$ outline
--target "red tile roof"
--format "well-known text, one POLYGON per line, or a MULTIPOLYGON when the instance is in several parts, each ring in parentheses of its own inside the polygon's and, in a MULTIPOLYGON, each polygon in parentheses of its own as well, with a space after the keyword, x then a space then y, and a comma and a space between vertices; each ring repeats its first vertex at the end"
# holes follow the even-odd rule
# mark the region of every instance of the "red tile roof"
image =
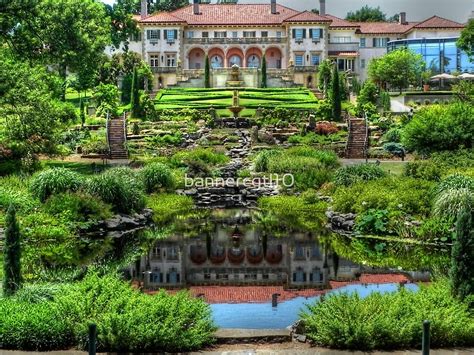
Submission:
POLYGON ((456 22, 437 16, 434 16, 430 18, 413 26, 413 28, 422 29, 431 29, 436 28, 449 29, 447 28, 459 29, 464 28, 464 25, 460 23, 456 22))
POLYGON ((401 24, 397 23, 381 22, 358 22, 359 28, 356 33, 362 34, 371 34, 375 35, 382 34, 402 34, 408 31, 413 27, 415 23, 401 24))
POLYGON ((324 16, 324 17, 332 21, 331 25, 330 23, 330 28, 358 28, 359 26, 357 23, 351 22, 337 17, 329 14, 328 14, 324 16))
POLYGON ((315 22, 320 23, 327 22, 331 22, 332 20, 309 11, 305 11, 296 15, 285 20, 284 22, 315 22))
POLYGON ((142 23, 186 23, 186 21, 168 12, 159 12, 161 13, 156 13, 149 16, 142 20, 139 21, 142 23))

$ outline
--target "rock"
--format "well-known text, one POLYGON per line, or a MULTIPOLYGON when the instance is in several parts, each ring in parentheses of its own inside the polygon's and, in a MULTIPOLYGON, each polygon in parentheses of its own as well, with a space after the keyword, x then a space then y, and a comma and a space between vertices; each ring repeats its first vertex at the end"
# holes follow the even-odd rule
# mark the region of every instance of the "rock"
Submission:
POLYGON ((306 341, 306 338, 308 338, 304 335, 298 335, 296 338, 297 341, 303 343, 307 342, 306 341))

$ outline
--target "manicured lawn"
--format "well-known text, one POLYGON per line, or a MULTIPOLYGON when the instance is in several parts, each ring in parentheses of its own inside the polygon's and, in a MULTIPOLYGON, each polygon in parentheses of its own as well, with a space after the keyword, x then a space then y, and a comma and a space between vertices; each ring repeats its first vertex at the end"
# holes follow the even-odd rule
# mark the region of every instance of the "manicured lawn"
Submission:
POLYGON ((406 162, 388 161, 386 162, 381 162, 381 168, 388 173, 394 174, 395 175, 400 176, 403 174, 404 166, 408 163, 406 162))
POLYGON ((98 171, 102 171, 108 167, 99 163, 89 162, 74 162, 62 161, 52 160, 42 161, 42 165, 46 168, 53 168, 60 167, 67 168, 78 173, 82 174, 89 175, 93 174, 98 171))
MULTIPOLYGON (((156 97, 156 109, 180 109, 184 108, 201 109, 207 109, 213 106, 221 115, 231 115, 227 108, 232 105, 233 89, 166 89, 156 97)), ((273 108, 278 107, 294 109, 310 109, 315 107, 317 100, 312 92, 304 88, 288 88, 284 89, 245 89, 239 90, 240 105, 247 109, 241 115, 246 116, 252 115, 258 107, 267 108, 273 108)))

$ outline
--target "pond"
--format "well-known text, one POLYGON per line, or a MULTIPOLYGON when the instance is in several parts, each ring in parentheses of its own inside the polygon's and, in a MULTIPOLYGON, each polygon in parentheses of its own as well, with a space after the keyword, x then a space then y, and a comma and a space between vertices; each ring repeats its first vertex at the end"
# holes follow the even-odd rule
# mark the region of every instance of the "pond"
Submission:
POLYGON ((285 233, 268 231, 258 222, 252 210, 215 210, 193 220, 183 220, 174 225, 173 232, 168 236, 152 243, 144 254, 125 270, 128 277, 133 279, 148 293, 164 288, 172 291, 187 289, 196 297, 201 297, 210 304, 216 324, 221 327, 254 329, 267 328, 285 328, 294 322, 305 304, 314 302, 322 295, 338 292, 358 292, 362 297, 374 292, 392 292, 403 286, 415 290, 418 286, 413 282, 430 280, 429 266, 424 261, 444 257, 431 247, 366 240, 354 240, 324 231, 317 232, 289 230, 285 233), (277 307, 272 307, 272 298, 277 294, 277 307))

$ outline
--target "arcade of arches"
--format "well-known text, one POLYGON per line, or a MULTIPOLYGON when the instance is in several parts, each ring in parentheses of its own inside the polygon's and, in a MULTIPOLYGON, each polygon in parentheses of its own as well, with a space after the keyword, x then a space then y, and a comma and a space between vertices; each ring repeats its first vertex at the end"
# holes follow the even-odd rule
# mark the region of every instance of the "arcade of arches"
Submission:
MULTIPOLYGON (((204 49, 199 47, 189 50, 187 57, 188 69, 204 69, 205 65, 205 58, 207 53, 209 59, 211 68, 215 69, 220 68, 228 68, 238 64, 239 67, 254 68, 260 68, 262 63, 263 53, 262 49, 255 47, 248 48, 245 52, 240 47, 232 47, 224 51, 221 47, 216 47, 210 48, 206 53, 204 49)), ((267 68, 272 69, 282 69, 283 58, 282 51, 276 47, 270 47, 265 50, 265 56, 267 64, 267 68)))

